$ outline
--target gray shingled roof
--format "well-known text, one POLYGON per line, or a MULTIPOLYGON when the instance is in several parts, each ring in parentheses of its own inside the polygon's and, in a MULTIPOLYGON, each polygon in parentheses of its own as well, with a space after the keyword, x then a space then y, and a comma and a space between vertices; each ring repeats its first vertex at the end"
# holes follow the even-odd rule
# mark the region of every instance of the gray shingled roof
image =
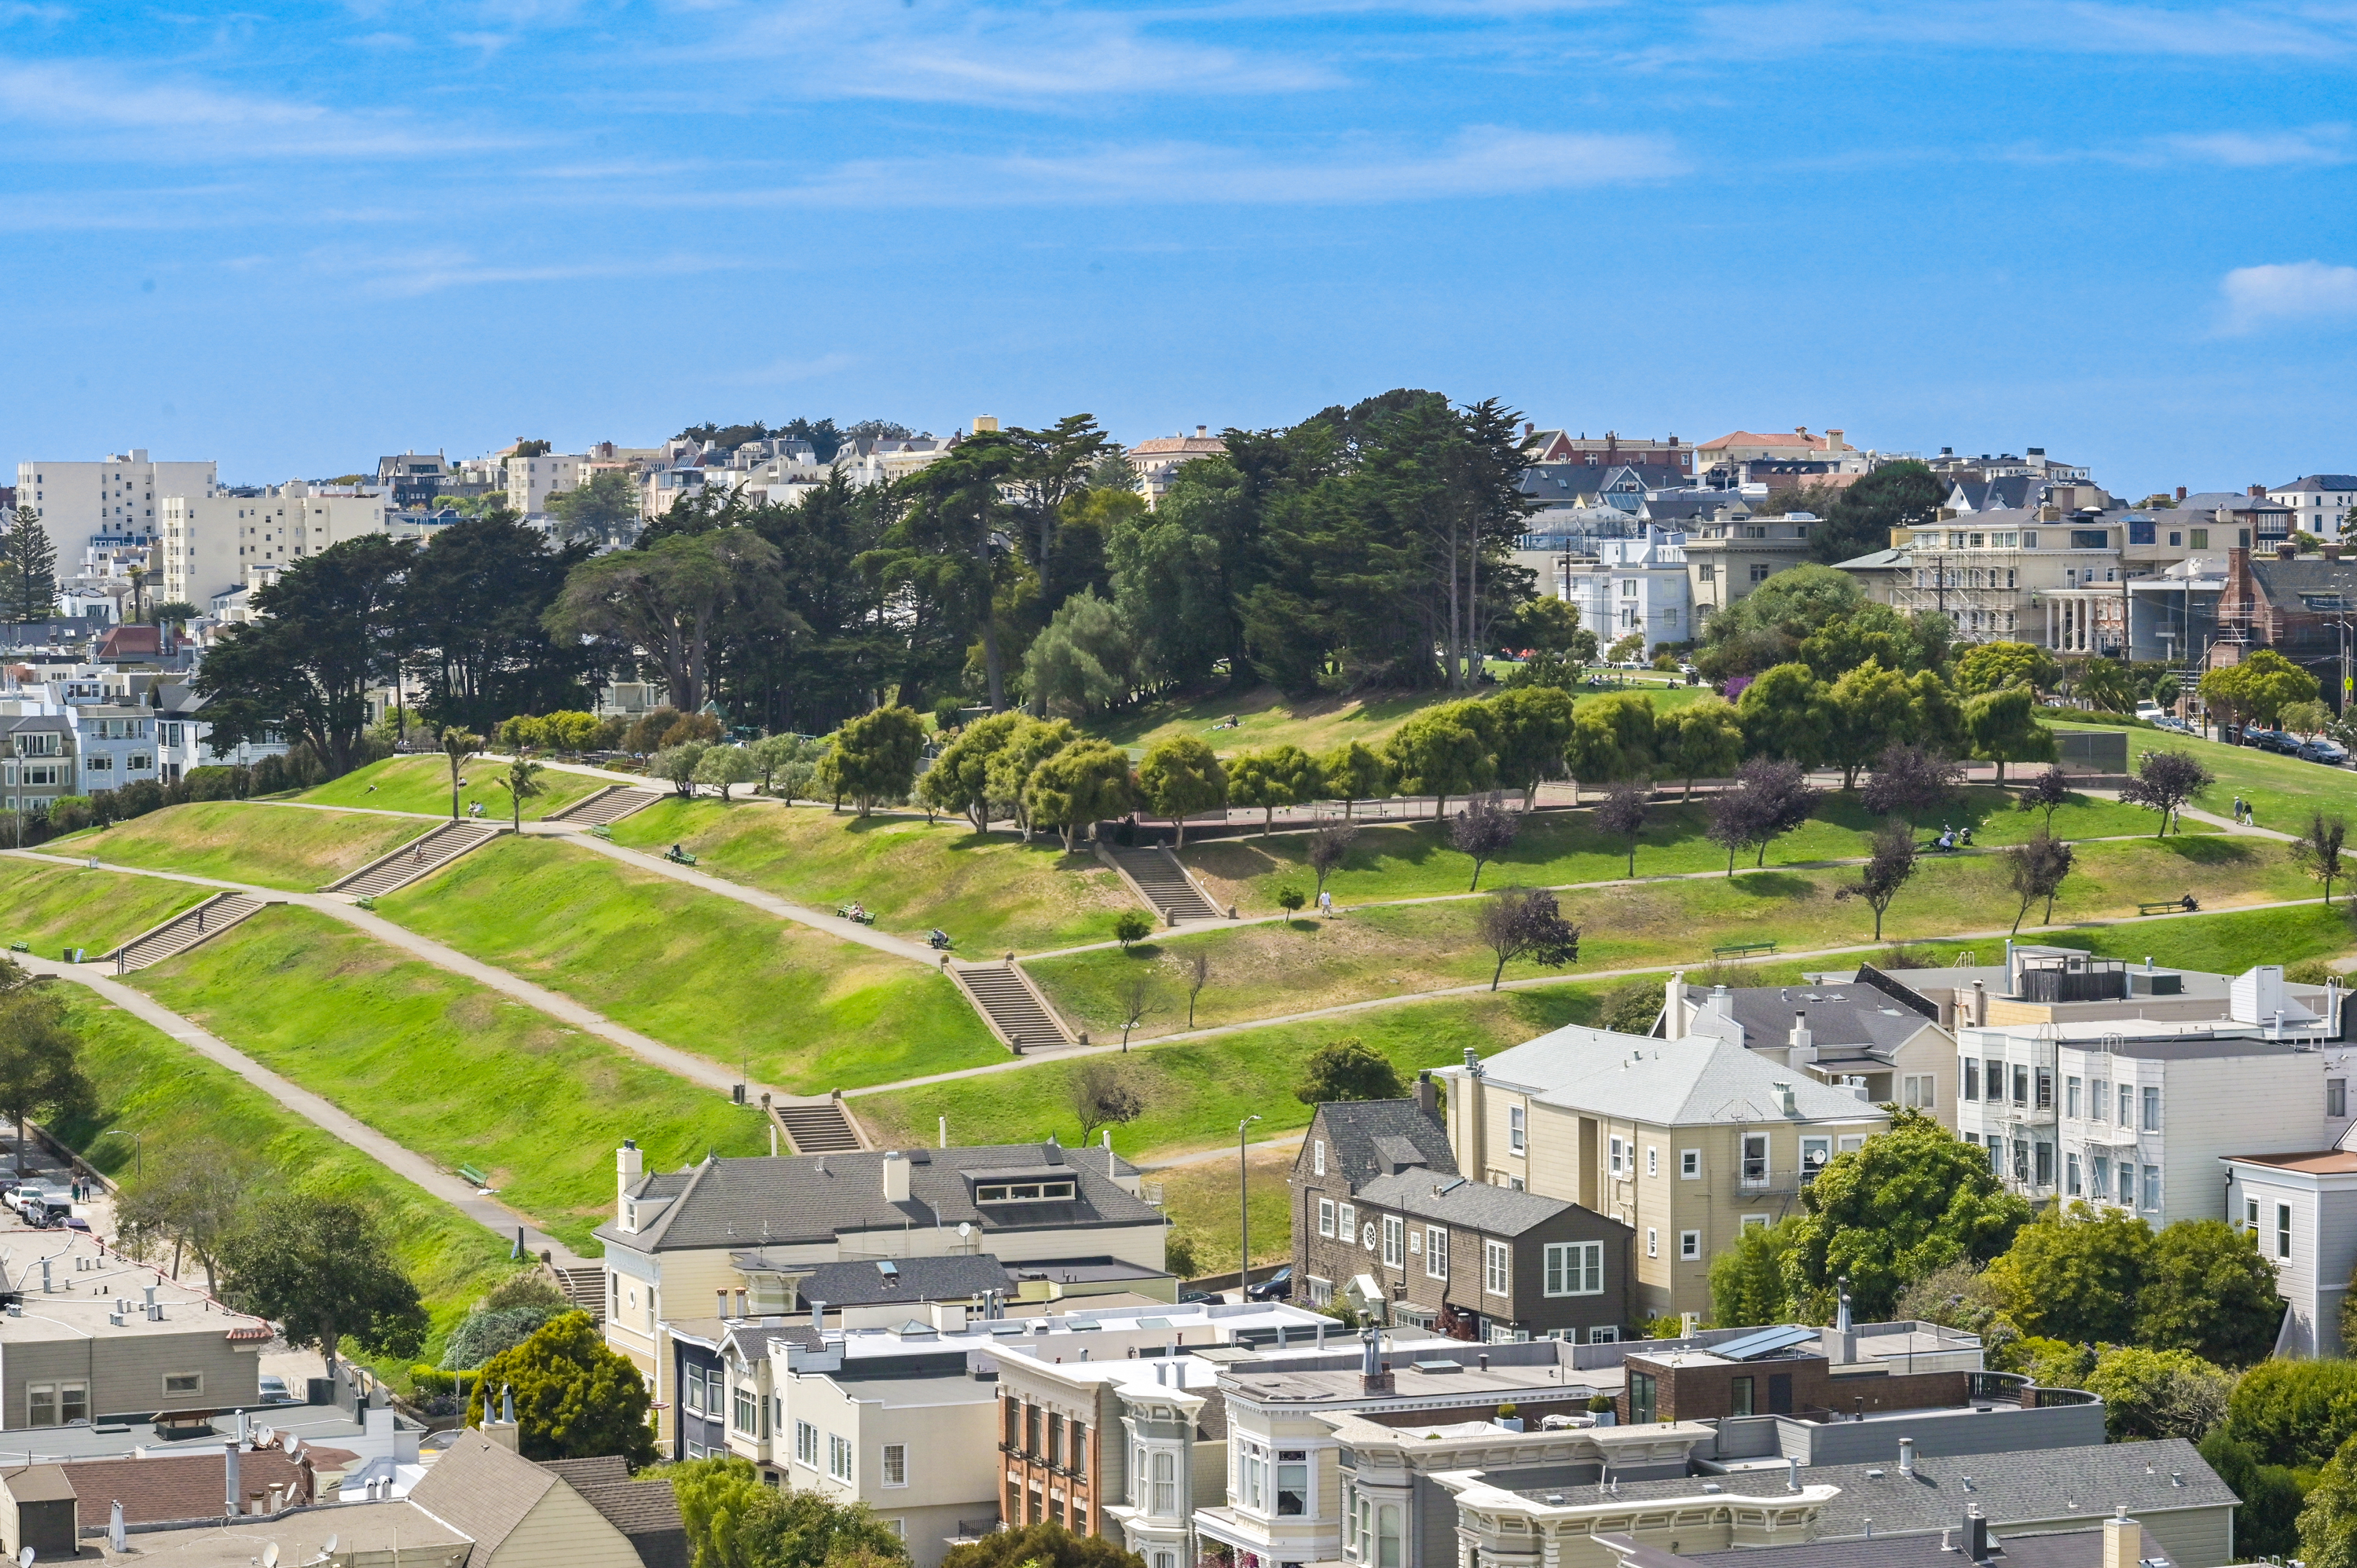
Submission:
POLYGON ((465 1534, 472 1542, 466 1568, 482 1568, 560 1477, 488 1440, 478 1430, 462 1431, 407 1495, 407 1500, 465 1534))
MULTIPOLYGON (((1753 1049, 1785 1046, 1796 1015, 1804 1015, 1814 1044, 1821 1047, 1861 1047, 1880 1051, 1892 1050, 1932 1023, 1867 984, 1731 988, 1727 998, 1741 1043, 1753 1049)), ((1693 1033, 1717 1035, 1723 1026, 1714 1013, 1700 1014, 1691 1026, 1693 1033)), ((1708 990, 1689 985, 1689 999, 1707 1002, 1708 990)))
POLYGON ((689 1555, 685 1529, 673 1487, 665 1479, 631 1480, 626 1462, 619 1455, 540 1462, 541 1467, 558 1475, 630 1541, 644 1568, 688 1568, 689 1555))
POLYGON ((965 1300, 987 1291, 1006 1292, 1010 1287, 1006 1270, 995 1255, 912 1257, 894 1261, 889 1274, 876 1262, 842 1262, 822 1265, 797 1287, 802 1301, 823 1301, 831 1307, 965 1300))
MULTIPOLYGON (((1318 1120, 1329 1146, 1329 1171, 1339 1175, 1352 1191, 1384 1172, 1383 1141, 1395 1138, 1421 1154, 1427 1174, 1455 1175, 1458 1168, 1444 1123, 1436 1116, 1426 1116, 1411 1099, 1328 1102, 1318 1108, 1318 1120)), ((1300 1159, 1311 1158, 1306 1144, 1300 1159)))
POLYGON ((1362 1206, 1390 1209, 1425 1220, 1451 1225, 1495 1237, 1518 1236, 1575 1207, 1568 1202, 1451 1176, 1437 1177, 1428 1171, 1405 1171, 1395 1175, 1377 1176, 1355 1188, 1354 1197, 1362 1206))
POLYGON ((639 1251, 832 1241, 842 1232, 970 1223, 985 1235, 1014 1231, 1161 1225, 1162 1214, 1115 1184, 1112 1176, 1135 1169, 1103 1148, 1064 1149, 1053 1143, 907 1151, 911 1196, 901 1203, 886 1202, 881 1175, 885 1151, 852 1151, 804 1156, 710 1159, 685 1171, 646 1176, 630 1196, 673 1198, 639 1233, 624 1232, 609 1222, 595 1232, 604 1241, 639 1251), (1078 1178, 1073 1200, 976 1206, 971 1173, 1041 1166, 1059 1164, 1078 1178))
POLYGON ((1882 1114, 1847 1091, 1828 1087, 1796 1070, 1776 1066, 1740 1045, 1697 1036, 1669 1042, 1577 1026, 1567 1026, 1485 1059, 1480 1070, 1499 1084, 1523 1087, 1543 1102, 1665 1126, 1799 1122, 1875 1122, 1882 1114), (1785 1112, 1779 1084, 1789 1087, 1794 1111, 1785 1112))
MULTIPOLYGON (((2125 1503, 2131 1518, 2190 1508, 2234 1507, 2240 1500, 2185 1439, 1919 1458, 1913 1477, 1902 1477, 1896 1463, 1806 1467, 1799 1473, 1803 1485, 1838 1488, 1821 1511, 1816 1529, 1820 1541, 1864 1538, 1869 1519, 1875 1537, 1933 1531, 1960 1525, 1967 1503, 1979 1507, 1995 1530, 2010 1524, 2102 1518, 2125 1503)), ((1620 1483, 1609 1494, 1595 1485, 1522 1490, 1533 1501, 1557 1496, 1567 1505, 1701 1496, 1705 1479, 1692 1478, 1620 1483)), ((1783 1490, 1784 1475, 1778 1471, 1738 1473, 1716 1481, 1726 1491, 1764 1496, 1783 1490)))
MULTIPOLYGON (((1688 1555, 1666 1561, 1720 1568, 1964 1568, 1954 1546, 1943 1544, 1942 1534, 1930 1532, 1896 1538, 1878 1532, 1875 1538, 1737 1550, 1688 1555)), ((1994 1568, 2102 1568, 2103 1531, 2098 1528, 2005 1537, 1993 1530, 1994 1568)), ((2144 1541, 2144 1561, 2151 1562, 2163 1549, 2148 1536, 2144 1541)), ((1632 1568, 1647 1568, 1642 1563, 1631 1558, 1632 1568)), ((1962 1520, 1955 1522, 1960 1540, 1962 1520)))

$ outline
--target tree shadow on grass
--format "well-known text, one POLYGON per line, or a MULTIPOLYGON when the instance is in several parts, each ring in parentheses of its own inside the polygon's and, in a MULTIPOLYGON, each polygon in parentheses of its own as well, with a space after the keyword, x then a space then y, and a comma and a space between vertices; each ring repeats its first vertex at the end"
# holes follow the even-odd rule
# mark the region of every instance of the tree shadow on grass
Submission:
POLYGON ((1756 870, 1749 873, 1738 873, 1732 880, 1733 886, 1745 896, 1764 899, 1804 900, 1814 898, 1820 892, 1818 885, 1806 877, 1796 874, 1756 870))
POLYGON ((2206 866, 2251 865, 2261 858, 2262 851, 2258 843, 2249 839, 2221 834, 2175 837, 2154 841, 2169 853, 2190 864, 2206 866))

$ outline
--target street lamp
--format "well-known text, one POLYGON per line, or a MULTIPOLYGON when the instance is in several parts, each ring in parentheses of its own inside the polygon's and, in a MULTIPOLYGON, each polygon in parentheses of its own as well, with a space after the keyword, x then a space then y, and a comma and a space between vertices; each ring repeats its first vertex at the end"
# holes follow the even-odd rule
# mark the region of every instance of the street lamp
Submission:
POLYGON ((135 1179, 144 1179, 144 1134, 138 1132, 120 1129, 110 1129, 101 1136, 113 1135, 129 1136, 135 1140, 135 1179))
POLYGON ((1242 1237, 1240 1246, 1240 1302, 1249 1302, 1249 1225, 1248 1184, 1245 1151, 1245 1133, 1249 1125, 1263 1119, 1254 1113, 1239 1122, 1239 1183, 1241 1228, 1242 1237))

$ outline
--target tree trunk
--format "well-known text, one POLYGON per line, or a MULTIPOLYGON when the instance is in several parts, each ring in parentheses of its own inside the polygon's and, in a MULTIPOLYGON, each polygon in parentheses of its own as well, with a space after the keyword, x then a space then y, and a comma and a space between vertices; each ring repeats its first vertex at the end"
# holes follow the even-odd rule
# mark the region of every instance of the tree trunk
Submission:
POLYGON ((1493 973, 1492 991, 1498 990, 1501 980, 1503 964, 1506 961, 1505 955, 1501 954, 1493 973))

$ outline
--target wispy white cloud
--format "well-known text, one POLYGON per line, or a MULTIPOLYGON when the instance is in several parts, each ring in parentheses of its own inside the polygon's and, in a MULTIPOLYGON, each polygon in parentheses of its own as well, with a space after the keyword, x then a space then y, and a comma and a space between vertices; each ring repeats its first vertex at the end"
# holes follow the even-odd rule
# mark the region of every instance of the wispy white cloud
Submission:
POLYGON ((2197 134, 2177 134, 2161 139, 2161 146, 2183 159, 2233 168, 2259 168, 2294 166, 2327 166, 2351 161, 2350 124, 2330 124, 2275 132, 2226 131, 2197 134))
POLYGON ((57 4, 35 4, 21 0, 7 0, 0 5, 0 27, 27 22, 54 26, 71 20, 75 13, 68 6, 57 4))
POLYGON ((2278 325, 2357 321, 2357 266, 2331 264, 2311 260, 2292 263, 2271 263, 2233 269, 2223 276, 2220 287, 2224 311, 2221 330, 2227 335, 2243 335, 2278 325))
POLYGON ((894 208, 1127 204, 1372 204, 1546 192, 1665 177, 1686 168, 1672 142, 1655 135, 1532 132, 1482 125, 1468 128, 1437 151, 1413 152, 1361 145, 1319 156, 1283 157, 1248 150, 1176 142, 1104 147, 1074 153, 855 161, 802 185, 767 190, 683 196, 683 201, 727 205, 814 205, 894 208))
POLYGON ((362 293, 382 297, 412 297, 459 288, 490 285, 683 276, 738 270, 751 263, 731 259, 681 253, 641 259, 597 260, 548 263, 490 262, 460 248, 445 248, 407 252, 356 253, 338 249, 315 250, 305 261, 313 274, 342 276, 356 282, 362 293))
POLYGON ((1925 46, 1983 54, 2092 53, 2209 59, 2344 57, 2357 52, 2357 15, 2344 6, 2296 4, 2261 4, 2183 10, 2097 0, 1766 0, 1709 7, 1696 16, 1695 26, 1701 34, 1739 40, 1757 52, 1800 53, 1847 47, 1925 46))

